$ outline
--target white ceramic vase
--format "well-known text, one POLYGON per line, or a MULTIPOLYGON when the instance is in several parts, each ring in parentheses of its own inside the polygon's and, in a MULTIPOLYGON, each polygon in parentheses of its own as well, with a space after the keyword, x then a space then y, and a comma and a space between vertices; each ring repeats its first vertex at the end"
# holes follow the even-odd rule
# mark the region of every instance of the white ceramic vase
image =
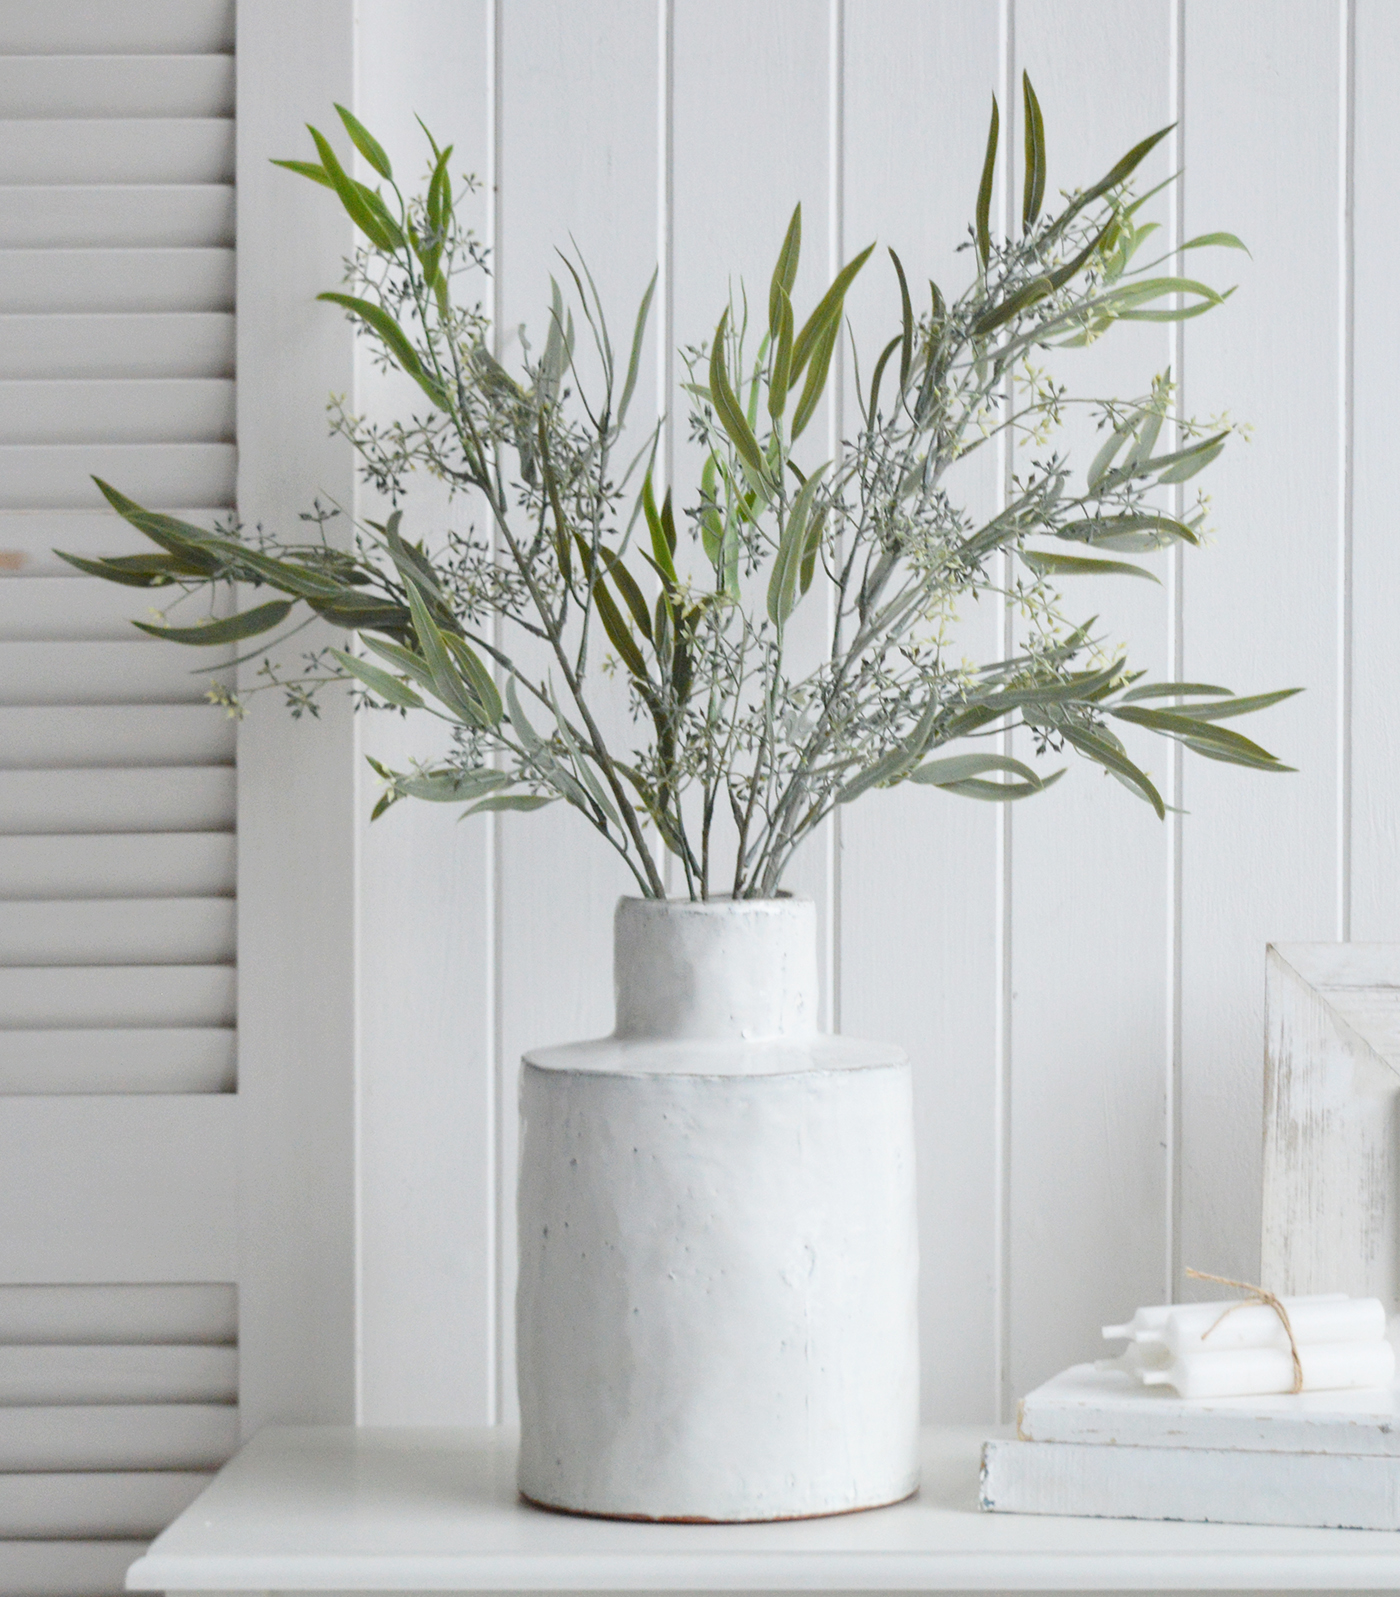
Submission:
POLYGON ((616 1030, 610 1038, 527 1053, 522 1074, 517 1355, 522 1431, 518 1487, 535 1504, 587 1514, 669 1520, 745 1521, 832 1514, 891 1503, 916 1490, 919 1388, 914 1160, 910 1069, 900 1049, 818 1034, 815 906, 787 899, 732 902, 620 901, 615 919, 616 1030))

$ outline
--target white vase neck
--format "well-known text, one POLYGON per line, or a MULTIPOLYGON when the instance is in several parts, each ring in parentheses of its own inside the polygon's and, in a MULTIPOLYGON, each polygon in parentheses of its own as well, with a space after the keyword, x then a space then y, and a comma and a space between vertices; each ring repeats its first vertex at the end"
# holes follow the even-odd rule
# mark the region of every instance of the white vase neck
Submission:
POLYGON ((616 1038, 725 1039, 753 1040, 812 1037, 817 1033, 818 999, 815 905, 806 899, 680 901, 622 898, 615 913, 616 1038))

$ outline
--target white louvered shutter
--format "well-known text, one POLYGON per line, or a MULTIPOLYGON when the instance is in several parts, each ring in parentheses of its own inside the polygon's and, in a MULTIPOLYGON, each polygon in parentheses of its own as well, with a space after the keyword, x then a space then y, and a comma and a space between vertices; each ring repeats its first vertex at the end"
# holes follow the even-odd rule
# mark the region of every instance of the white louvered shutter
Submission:
POLYGON ((235 1447, 237 1432, 234 731, 185 652, 139 638, 128 623, 158 596, 79 577, 49 552, 131 553, 144 545, 99 500, 88 477, 103 476, 142 502, 208 523, 233 503, 234 68, 233 0, 0 0, 0 1596, 118 1592, 125 1567, 235 1447))

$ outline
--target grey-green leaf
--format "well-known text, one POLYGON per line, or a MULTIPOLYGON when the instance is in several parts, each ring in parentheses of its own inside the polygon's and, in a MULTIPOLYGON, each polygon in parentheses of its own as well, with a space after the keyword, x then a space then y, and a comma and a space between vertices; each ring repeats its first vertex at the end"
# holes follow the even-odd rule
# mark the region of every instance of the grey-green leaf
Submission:
POLYGON ((334 648, 329 651, 343 668, 386 702, 402 708, 425 709, 424 700, 402 681, 364 660, 334 648))
POLYGON ((999 132, 999 107, 993 95, 991 117, 984 161, 976 205, 976 235, 978 254, 984 272, 988 266, 991 250, 990 227, 990 215, 999 132))
POLYGON ((1160 579, 1151 572, 1131 563, 1065 555, 1022 549, 1019 556, 1029 568, 1041 576, 1131 575, 1159 583, 1160 579))
POLYGON ((133 624, 152 637, 166 641, 203 646, 224 644, 245 639, 265 633, 281 623, 293 607, 292 601, 269 602, 240 613, 192 627, 158 626, 138 621, 133 624))

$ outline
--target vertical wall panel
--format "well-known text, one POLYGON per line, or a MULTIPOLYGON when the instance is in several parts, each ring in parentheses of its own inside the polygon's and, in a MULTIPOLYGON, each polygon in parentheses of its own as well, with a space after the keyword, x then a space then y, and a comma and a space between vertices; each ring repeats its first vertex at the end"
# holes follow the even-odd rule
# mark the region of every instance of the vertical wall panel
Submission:
MULTIPOLYGON (((800 327, 854 241, 841 227, 831 161, 833 99, 831 6, 803 0, 776 0, 759 7, 732 0, 677 0, 674 9, 674 77, 671 233, 674 264, 674 341, 677 346, 708 346, 731 292, 737 319, 743 316, 743 289, 747 290, 751 333, 746 348, 751 361, 766 327, 767 289, 793 208, 801 201, 803 244, 792 304, 800 327)), ((822 964, 827 974, 823 1003, 830 1008, 834 973, 829 935, 834 889, 830 832, 825 828, 804 844, 785 879, 786 889, 813 898, 817 905, 822 964)), ((817 661, 826 636, 823 588, 816 584, 785 632, 785 663, 803 674, 817 661)), ((694 504, 701 461, 698 449, 688 445, 688 396, 675 391, 673 427, 677 502, 694 504)), ((832 455, 829 392, 794 453, 807 472, 832 455)), ((722 818, 716 828, 720 858, 732 860, 732 831, 722 818)), ((871 289, 859 280, 848 298, 853 308, 871 289)), ((677 382, 686 379, 678 361, 677 382)))
MULTIPOLYGON (((1165 994, 1168 924, 1166 829, 1147 804, 1068 750, 1048 765, 1070 768, 1054 791, 1015 807, 1012 814, 1009 1370, 1004 1403, 1091 1351, 1100 1326, 1143 1302, 1159 1301, 1165 1286, 1165 994)), ((1051 194, 1090 186, 1139 140, 1172 121, 1168 0, 1017 0, 1014 39, 1015 132, 1011 148, 1021 150, 1020 73, 1029 71, 1044 111, 1051 194)), ((1167 660, 1166 589, 1137 580, 1105 578, 1062 581, 1062 612, 1075 624, 1098 616, 1095 634, 1109 654, 1124 644, 1134 665, 1160 678, 1167 660)), ((1090 349, 1037 352, 1037 359, 1076 395, 1145 396, 1172 360, 1169 331, 1158 324, 1120 324, 1090 349)), ((1075 492, 1102 439, 1091 412, 1072 410, 1052 446, 1067 453, 1075 492)), ((1131 753, 1164 787, 1169 746, 1156 739, 1127 737, 1131 753)), ((1169 177, 1168 151, 1159 147, 1140 170, 1139 193, 1169 177)), ((1017 469, 1046 456, 1045 447, 1017 449, 1017 469)), ((1012 225, 1020 227, 1021 163, 1017 159, 1012 225)), ((1144 264, 1170 247, 1157 235, 1136 264, 1144 264)), ((1147 214, 1165 222, 1169 201, 1161 195, 1147 214)), ((1165 577, 1166 554, 1138 562, 1165 577)))
MULTIPOLYGON (((369 1424, 482 1424, 494 1418, 495 1254, 491 1244, 495 1210, 490 822, 484 817, 460 823, 452 806, 402 803, 372 825, 367 822, 382 783, 362 761, 357 805, 361 836, 359 979, 359 1186, 360 1420, 369 1424)), ((395 3, 362 4, 359 10, 357 114, 384 144, 406 194, 421 186, 430 149, 414 115, 455 151, 451 176, 460 192, 462 174, 475 174, 483 186, 459 200, 460 218, 484 237, 488 209, 490 60, 487 0, 441 0, 407 9, 395 3)), ((358 717, 360 747, 394 770, 436 756, 441 727, 427 718, 377 714, 358 717)), ((439 547, 446 527, 464 528, 476 509, 419 475, 404 509, 406 535, 439 547)), ((388 377, 372 365, 368 343, 357 343, 357 392, 361 409, 381 420, 405 413, 421 395, 405 378, 388 377)), ((386 508, 363 482, 358 487, 359 514, 382 520, 386 508)), ((460 277, 455 291, 466 300, 490 292, 488 278, 460 277)))
MULTIPOLYGON (((355 959, 357 796, 355 731, 347 702, 328 700, 318 720, 294 721, 266 694, 242 723, 239 752, 240 997, 248 1019, 241 1027, 240 1096, 244 1129, 242 1231, 243 1416, 249 1432, 270 1421, 352 1421, 356 1402, 355 1253, 355 959)), ((238 505, 243 520, 288 537, 314 494, 348 506, 354 489, 348 448, 326 437, 326 393, 353 391, 352 343, 345 324, 314 297, 337 278, 352 243, 351 226, 324 191, 270 165, 271 159, 306 152, 306 121, 325 126, 331 102, 353 100, 353 9, 348 0, 311 0, 290 10, 272 0, 240 0, 238 94, 239 251, 238 279, 239 461, 238 505)), ((293 662, 307 645, 305 634, 288 649, 293 662)), ((241 669, 254 677, 257 658, 241 669)))
MULTIPOLYGON (((996 808, 908 785, 870 793, 841 815, 840 1027, 850 1034, 894 1041, 909 1052, 916 1075, 924 1412, 932 1419, 972 1423, 992 1418, 996 1407, 998 1146, 997 1109, 996 808)), ((992 93, 1000 90, 1000 26, 996 4, 969 6, 954 0, 911 8, 890 7, 879 0, 847 0, 844 10, 844 181, 846 234, 855 249, 878 236, 881 245, 850 314, 863 350, 879 351, 897 326, 900 300, 884 245, 898 251, 922 312, 930 276, 952 300, 973 268, 963 244, 974 207, 992 93)), ((950 490, 978 514, 994 510, 999 486, 995 451, 982 449, 949 477, 950 490)), ((996 604, 983 601, 959 619, 966 649, 980 658, 995 658, 1000 630, 996 604)), ((848 389, 844 414, 848 438, 859 423, 853 395, 848 389)))
POLYGON ((1260 718, 1247 729, 1299 770, 1297 775, 1255 775, 1196 759, 1184 771, 1181 1260, 1197 1268, 1253 1280, 1258 1267, 1262 1096, 1263 954, 1265 942, 1338 937, 1337 682, 1339 596, 1338 517, 1339 93, 1342 81, 1338 5, 1282 0, 1264 14, 1247 0, 1190 0, 1185 23, 1186 233, 1229 227, 1255 252, 1238 267, 1241 290, 1227 308, 1187 328, 1187 408, 1208 414, 1224 408, 1253 426, 1253 442, 1228 449, 1211 474, 1213 545, 1187 569, 1184 587, 1184 670, 1187 677, 1227 683, 1242 692, 1301 685, 1307 693, 1260 718))
MULTIPOLYGON (((1394 686, 1400 679, 1400 631, 1395 622, 1400 594, 1400 541, 1394 536, 1393 427, 1394 354, 1400 347, 1400 305, 1393 289, 1399 226, 1393 199, 1400 181, 1400 151, 1389 131, 1394 115, 1394 66, 1400 59, 1400 10, 1382 0, 1355 0, 1354 188, 1351 209, 1354 231, 1354 303, 1352 565, 1350 650, 1352 723, 1348 730, 1351 771, 1350 842, 1351 936, 1360 941, 1400 940, 1400 802, 1397 779, 1400 768, 1400 704, 1394 686)), ((1341 337, 1351 337, 1353 328, 1343 323, 1341 337)))
MULTIPOLYGON (((635 312, 658 260, 658 9, 653 0, 612 0, 580 7, 563 0, 512 0, 499 8, 498 66, 499 210, 495 221, 497 342, 501 359, 512 368, 519 359, 518 328, 524 322, 533 349, 542 349, 549 327, 549 276, 573 288, 556 250, 577 249, 587 261, 610 319, 613 347, 628 348, 635 312)), ((500 817, 498 882, 500 1187, 499 1192, 498 1413, 507 1418, 515 1411, 513 1355, 514 1199, 519 1057, 529 1047, 606 1033, 612 1026, 611 925, 616 897, 638 890, 624 867, 578 814, 560 803, 536 815, 500 817)), ((619 673, 599 720, 606 735, 630 749, 631 732, 619 673)), ((652 384, 641 379, 632 411, 637 449, 653 421, 652 384)), ((578 312, 579 367, 587 379, 597 368, 578 312)), ((551 668, 542 653, 526 662, 537 681, 551 668)))

